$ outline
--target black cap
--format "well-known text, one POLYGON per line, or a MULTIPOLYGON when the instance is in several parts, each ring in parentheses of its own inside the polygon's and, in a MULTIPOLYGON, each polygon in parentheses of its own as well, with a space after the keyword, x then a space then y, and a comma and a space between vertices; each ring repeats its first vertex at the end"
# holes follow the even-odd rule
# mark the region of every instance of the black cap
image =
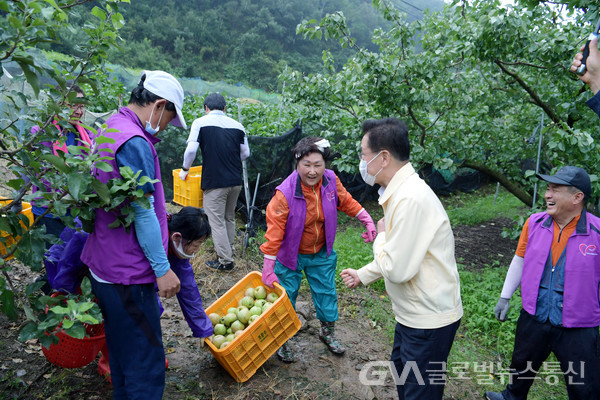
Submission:
POLYGON ((573 186, 580 190, 588 197, 591 195, 591 184, 589 176, 585 170, 579 167, 571 166, 566 166, 561 168, 553 175, 549 175, 537 174, 537 177, 547 182, 560 185, 573 186))

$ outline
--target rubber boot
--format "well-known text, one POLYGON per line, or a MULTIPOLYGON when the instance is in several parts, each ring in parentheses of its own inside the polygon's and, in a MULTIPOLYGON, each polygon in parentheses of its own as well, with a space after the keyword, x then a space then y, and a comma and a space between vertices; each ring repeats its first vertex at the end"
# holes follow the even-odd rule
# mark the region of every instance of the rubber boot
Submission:
POLYGON ((321 340, 325 343, 330 351, 335 354, 340 355, 345 353, 345 347, 335 338, 334 334, 335 326, 335 322, 327 322, 321 321, 321 326, 319 336, 321 340))
POLYGON ((292 351, 286 342, 278 349, 276 353, 278 358, 283 362, 286 363, 290 363, 294 362, 294 356, 292 351))

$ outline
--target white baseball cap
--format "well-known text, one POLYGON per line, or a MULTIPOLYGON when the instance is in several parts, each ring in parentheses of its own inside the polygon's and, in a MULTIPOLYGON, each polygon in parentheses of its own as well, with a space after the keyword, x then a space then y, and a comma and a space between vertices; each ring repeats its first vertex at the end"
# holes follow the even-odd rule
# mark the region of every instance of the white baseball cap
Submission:
POLYGON ((171 120, 170 124, 177 127, 188 129, 182 113, 182 109, 184 96, 184 92, 182 87, 178 80, 170 74, 159 70, 155 71, 143 71, 141 75, 146 77, 142 85, 145 89, 158 96, 173 103, 175 105, 177 116, 171 120))

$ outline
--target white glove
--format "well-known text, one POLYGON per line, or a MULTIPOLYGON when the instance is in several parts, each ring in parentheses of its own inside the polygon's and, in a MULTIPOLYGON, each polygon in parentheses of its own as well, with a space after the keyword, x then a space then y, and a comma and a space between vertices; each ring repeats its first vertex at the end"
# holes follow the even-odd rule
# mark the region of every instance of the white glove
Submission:
POLYGON ((181 170, 179 174, 179 178, 184 181, 186 180, 190 170, 186 171, 182 169, 181 170))

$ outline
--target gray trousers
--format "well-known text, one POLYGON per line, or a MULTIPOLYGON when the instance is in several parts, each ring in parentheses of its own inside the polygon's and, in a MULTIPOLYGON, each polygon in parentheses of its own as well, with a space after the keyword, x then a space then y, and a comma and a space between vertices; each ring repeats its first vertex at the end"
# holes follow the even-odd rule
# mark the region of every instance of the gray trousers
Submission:
POLYGON ((203 204, 204 210, 208 217, 211 229, 214 246, 220 262, 224 264, 233 262, 233 246, 236 233, 235 226, 235 209, 238 197, 242 186, 238 186, 210 189, 203 192, 203 204))

